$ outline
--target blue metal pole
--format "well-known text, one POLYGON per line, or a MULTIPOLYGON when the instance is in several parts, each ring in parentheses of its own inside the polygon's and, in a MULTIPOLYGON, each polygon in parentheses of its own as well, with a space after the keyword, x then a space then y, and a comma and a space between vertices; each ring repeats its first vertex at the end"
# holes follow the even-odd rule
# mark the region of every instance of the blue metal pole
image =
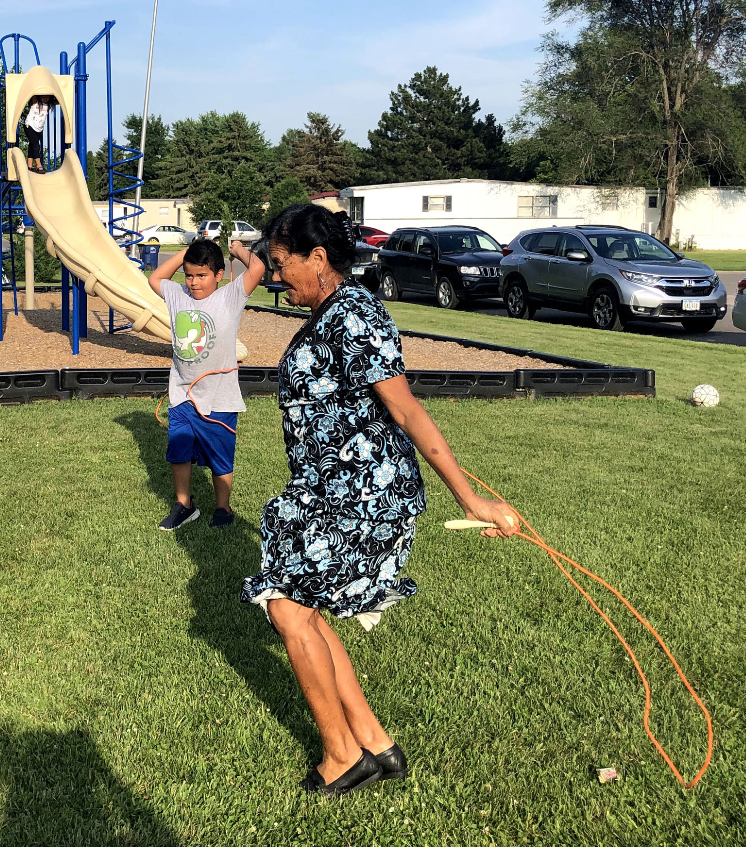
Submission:
MULTIPOLYGON (((87 134, 86 111, 86 83, 87 79, 86 66, 86 46, 84 42, 78 42, 75 72, 76 104, 76 150, 85 177, 87 177, 87 134)), ((74 319, 78 325, 79 336, 83 338, 87 338, 87 295, 80 280, 76 280, 76 285, 79 290, 77 301, 78 310, 76 313, 76 298, 74 297, 73 305, 74 319)), ((74 339, 74 355, 78 352, 74 339)))
POLYGON ((80 304, 80 281, 75 277, 73 277, 72 295, 73 303, 73 315, 72 338, 72 351, 73 355, 79 355, 80 324, 78 319, 80 304))
MULTIPOLYGON (((114 165, 113 156, 113 118, 111 72, 111 56, 110 33, 107 28, 105 45, 106 63, 107 118, 108 126, 108 178, 107 182, 108 192, 108 209, 109 233, 114 238, 114 218, 113 169, 114 165)), ((113 335, 115 331, 114 324, 114 311, 110 306, 109 311, 109 333, 113 335)), ((106 26, 111 22, 107 21, 106 26)))
MULTIPOLYGON (((60 74, 65 75, 69 74, 70 70, 68 62, 68 54, 64 50, 60 55, 60 74)), ((60 128, 61 150, 61 164, 64 160, 65 145, 64 141, 65 133, 65 124, 64 117, 61 113, 60 118, 60 128)))
MULTIPOLYGON (((62 264, 62 331, 70 331, 70 275, 68 269, 62 264)), ((60 55, 60 75, 66 75, 70 73, 67 52, 63 51, 60 55)), ((64 140, 65 134, 65 125, 64 116, 60 115, 60 122, 61 154, 61 163, 64 162, 65 146, 64 140)))

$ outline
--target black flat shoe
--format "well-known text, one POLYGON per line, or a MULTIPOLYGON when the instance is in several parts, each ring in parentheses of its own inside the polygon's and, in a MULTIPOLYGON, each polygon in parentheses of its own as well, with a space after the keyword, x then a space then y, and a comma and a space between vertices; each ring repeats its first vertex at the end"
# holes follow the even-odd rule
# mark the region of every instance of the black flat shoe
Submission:
POLYGON ((394 779, 403 779, 407 777, 408 773, 407 761, 404 753, 399 745, 395 744, 390 748, 374 756, 376 761, 382 769, 381 780, 394 779))
POLYGON ((363 748, 361 758, 351 768, 331 783, 327 784, 316 767, 312 768, 305 779, 301 782, 301 786, 307 793, 319 793, 325 796, 337 796, 364 788, 379 780, 383 771, 375 757, 367 750, 363 748))

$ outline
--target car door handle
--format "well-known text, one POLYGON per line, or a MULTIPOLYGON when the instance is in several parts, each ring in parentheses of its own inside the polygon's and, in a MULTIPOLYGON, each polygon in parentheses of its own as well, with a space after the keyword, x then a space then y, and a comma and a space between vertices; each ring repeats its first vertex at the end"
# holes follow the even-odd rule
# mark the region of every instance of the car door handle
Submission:
POLYGON ((559 264, 561 263, 559 259, 551 259, 551 264, 559 264))

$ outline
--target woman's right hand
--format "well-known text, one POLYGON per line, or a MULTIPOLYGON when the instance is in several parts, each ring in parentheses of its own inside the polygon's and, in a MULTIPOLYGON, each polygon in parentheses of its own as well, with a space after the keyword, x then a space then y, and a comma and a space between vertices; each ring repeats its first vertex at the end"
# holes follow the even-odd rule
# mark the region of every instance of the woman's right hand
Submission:
POLYGON ((485 537, 493 538, 497 537, 508 538, 520 530, 520 520, 518 515, 507 502, 480 497, 476 495, 474 499, 465 510, 465 515, 468 520, 477 520, 495 524, 495 527, 486 528, 480 533, 485 537))

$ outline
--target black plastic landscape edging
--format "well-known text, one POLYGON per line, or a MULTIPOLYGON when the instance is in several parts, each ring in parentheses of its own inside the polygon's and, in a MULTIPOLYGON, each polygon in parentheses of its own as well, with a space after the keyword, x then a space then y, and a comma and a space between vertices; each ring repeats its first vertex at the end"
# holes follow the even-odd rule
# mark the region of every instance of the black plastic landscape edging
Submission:
MULTIPOLYGON (((607 365, 603 363, 543 353, 538 351, 450 336, 446 336, 409 330, 399 330, 401 336, 458 344, 463 347, 529 357, 562 366, 562 370, 554 369, 520 369, 510 372, 453 372, 407 371, 413 393, 419 396, 456 396, 492 397, 507 396, 520 397, 601 396, 655 396, 655 373, 653 369, 631 368, 607 365)), ((261 312, 268 312, 286 317, 309 318, 308 312, 253 305, 246 308, 261 312)))
MULTIPOLYGON (((649 369, 616 367, 601 363, 556 356, 530 350, 447 336, 404 330, 400 334, 404 336, 458 344, 468 348, 509 353, 516 356, 525 356, 563 367, 543 369, 519 369, 504 372, 470 371, 407 371, 407 379, 413 394, 420 397, 496 398, 501 397, 524 398, 576 396, 655 396, 655 372, 649 369)), ((169 368, 147 368, 87 369, 68 368, 52 370, 0 373, 0 405, 19 404, 37 400, 62 400, 108 397, 152 396, 165 393, 168 388, 169 368)), ((278 387, 278 367, 239 367, 239 384, 243 397, 277 395, 278 387)), ((308 317, 308 313, 252 305, 252 309, 295 318, 308 317)))

